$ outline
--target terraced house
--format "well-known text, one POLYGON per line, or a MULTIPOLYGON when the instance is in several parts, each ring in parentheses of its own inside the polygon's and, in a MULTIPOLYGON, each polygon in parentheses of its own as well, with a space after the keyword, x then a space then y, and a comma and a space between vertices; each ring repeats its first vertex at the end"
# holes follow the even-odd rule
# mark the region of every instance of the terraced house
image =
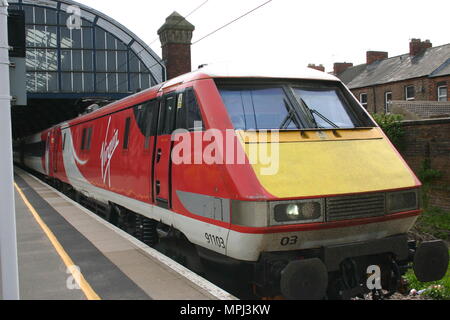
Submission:
POLYGON ((411 52, 398 56, 389 58, 387 52, 375 51, 368 51, 366 64, 355 66, 351 63, 335 63, 334 72, 351 90, 364 107, 374 113, 381 113, 389 111, 390 101, 409 101, 409 108, 421 118, 428 118, 434 115, 450 113, 450 94, 449 90, 450 78, 450 44, 434 47, 429 40, 412 39, 409 44, 411 52), (425 103, 418 103, 412 101, 429 101, 425 103))

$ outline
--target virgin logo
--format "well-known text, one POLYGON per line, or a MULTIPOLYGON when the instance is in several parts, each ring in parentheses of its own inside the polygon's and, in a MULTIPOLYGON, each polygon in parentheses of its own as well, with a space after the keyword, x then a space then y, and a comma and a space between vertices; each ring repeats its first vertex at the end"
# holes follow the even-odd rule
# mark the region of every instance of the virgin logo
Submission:
POLYGON ((101 170, 103 182, 104 184, 108 178, 108 186, 111 187, 110 167, 112 158, 116 149, 119 144, 118 133, 118 129, 114 129, 112 137, 109 142, 107 142, 111 118, 109 118, 105 138, 102 144, 100 155, 101 165, 101 170))

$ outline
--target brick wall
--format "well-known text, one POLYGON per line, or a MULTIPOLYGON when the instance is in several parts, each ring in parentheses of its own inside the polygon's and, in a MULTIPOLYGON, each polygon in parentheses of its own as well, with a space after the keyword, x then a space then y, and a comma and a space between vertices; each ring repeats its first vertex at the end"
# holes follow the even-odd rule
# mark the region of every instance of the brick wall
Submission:
POLYGON ((442 172, 443 176, 438 180, 432 183, 429 195, 429 205, 438 207, 450 212, 450 118, 444 119, 412 121, 404 121, 403 126, 405 133, 403 150, 400 150, 403 156, 413 170, 418 174, 421 170, 424 160, 429 159, 431 168, 442 172))
POLYGON ((431 78, 426 77, 413 79, 370 87, 353 89, 351 90, 357 99, 358 101, 361 93, 366 93, 368 96, 368 104, 367 109, 373 113, 383 113, 385 110, 385 96, 386 92, 392 92, 392 100, 405 100, 405 87, 412 85, 415 87, 415 101, 437 101, 437 87, 446 84, 448 92, 447 97, 450 102, 450 76, 431 78))

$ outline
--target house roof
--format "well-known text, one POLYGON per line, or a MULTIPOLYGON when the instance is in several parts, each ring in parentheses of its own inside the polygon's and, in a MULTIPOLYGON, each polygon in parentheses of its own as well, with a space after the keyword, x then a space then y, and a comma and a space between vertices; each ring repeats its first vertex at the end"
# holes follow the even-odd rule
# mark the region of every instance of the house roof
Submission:
POLYGON ((440 46, 427 49, 422 53, 412 57, 408 54, 398 56, 375 62, 369 65, 364 64, 349 68, 337 76, 351 89, 361 88, 366 87, 421 77, 436 77, 450 74, 450 44, 446 45, 440 46))
POLYGON ((430 76, 431 77, 437 77, 446 75, 450 74, 450 57, 449 58, 446 62, 433 72, 430 76))
POLYGON ((339 77, 343 83, 344 82, 346 84, 350 83, 350 82, 364 71, 367 65, 366 64, 362 64, 357 66, 351 67, 346 70, 338 75, 338 79, 339 77))
POLYGON ((398 109, 402 109, 408 113, 416 115, 418 118, 425 119, 437 118, 448 117, 450 116, 450 102, 424 101, 391 101, 389 107, 389 111, 395 113, 401 113, 398 109))

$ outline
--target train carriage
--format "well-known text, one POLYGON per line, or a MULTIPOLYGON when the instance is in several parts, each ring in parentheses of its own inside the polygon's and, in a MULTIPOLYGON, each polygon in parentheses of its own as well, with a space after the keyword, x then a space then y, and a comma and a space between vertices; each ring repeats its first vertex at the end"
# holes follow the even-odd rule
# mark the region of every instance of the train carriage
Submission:
POLYGON ((160 234, 174 230, 195 245, 201 257, 219 262, 250 265, 254 269, 252 282, 257 292, 264 296, 282 295, 291 299, 345 298, 364 293, 368 267, 375 265, 381 267, 383 288, 394 292, 400 282, 400 277, 412 263, 419 279, 429 281, 443 277, 448 264, 448 250, 443 242, 423 243, 418 247, 405 236, 420 214, 420 182, 382 131, 345 86, 334 76, 309 69, 302 72, 270 72, 207 66, 56 126, 23 141, 15 160, 79 194, 106 206, 109 220, 117 224, 134 216, 132 225, 149 245, 155 245, 160 234))

